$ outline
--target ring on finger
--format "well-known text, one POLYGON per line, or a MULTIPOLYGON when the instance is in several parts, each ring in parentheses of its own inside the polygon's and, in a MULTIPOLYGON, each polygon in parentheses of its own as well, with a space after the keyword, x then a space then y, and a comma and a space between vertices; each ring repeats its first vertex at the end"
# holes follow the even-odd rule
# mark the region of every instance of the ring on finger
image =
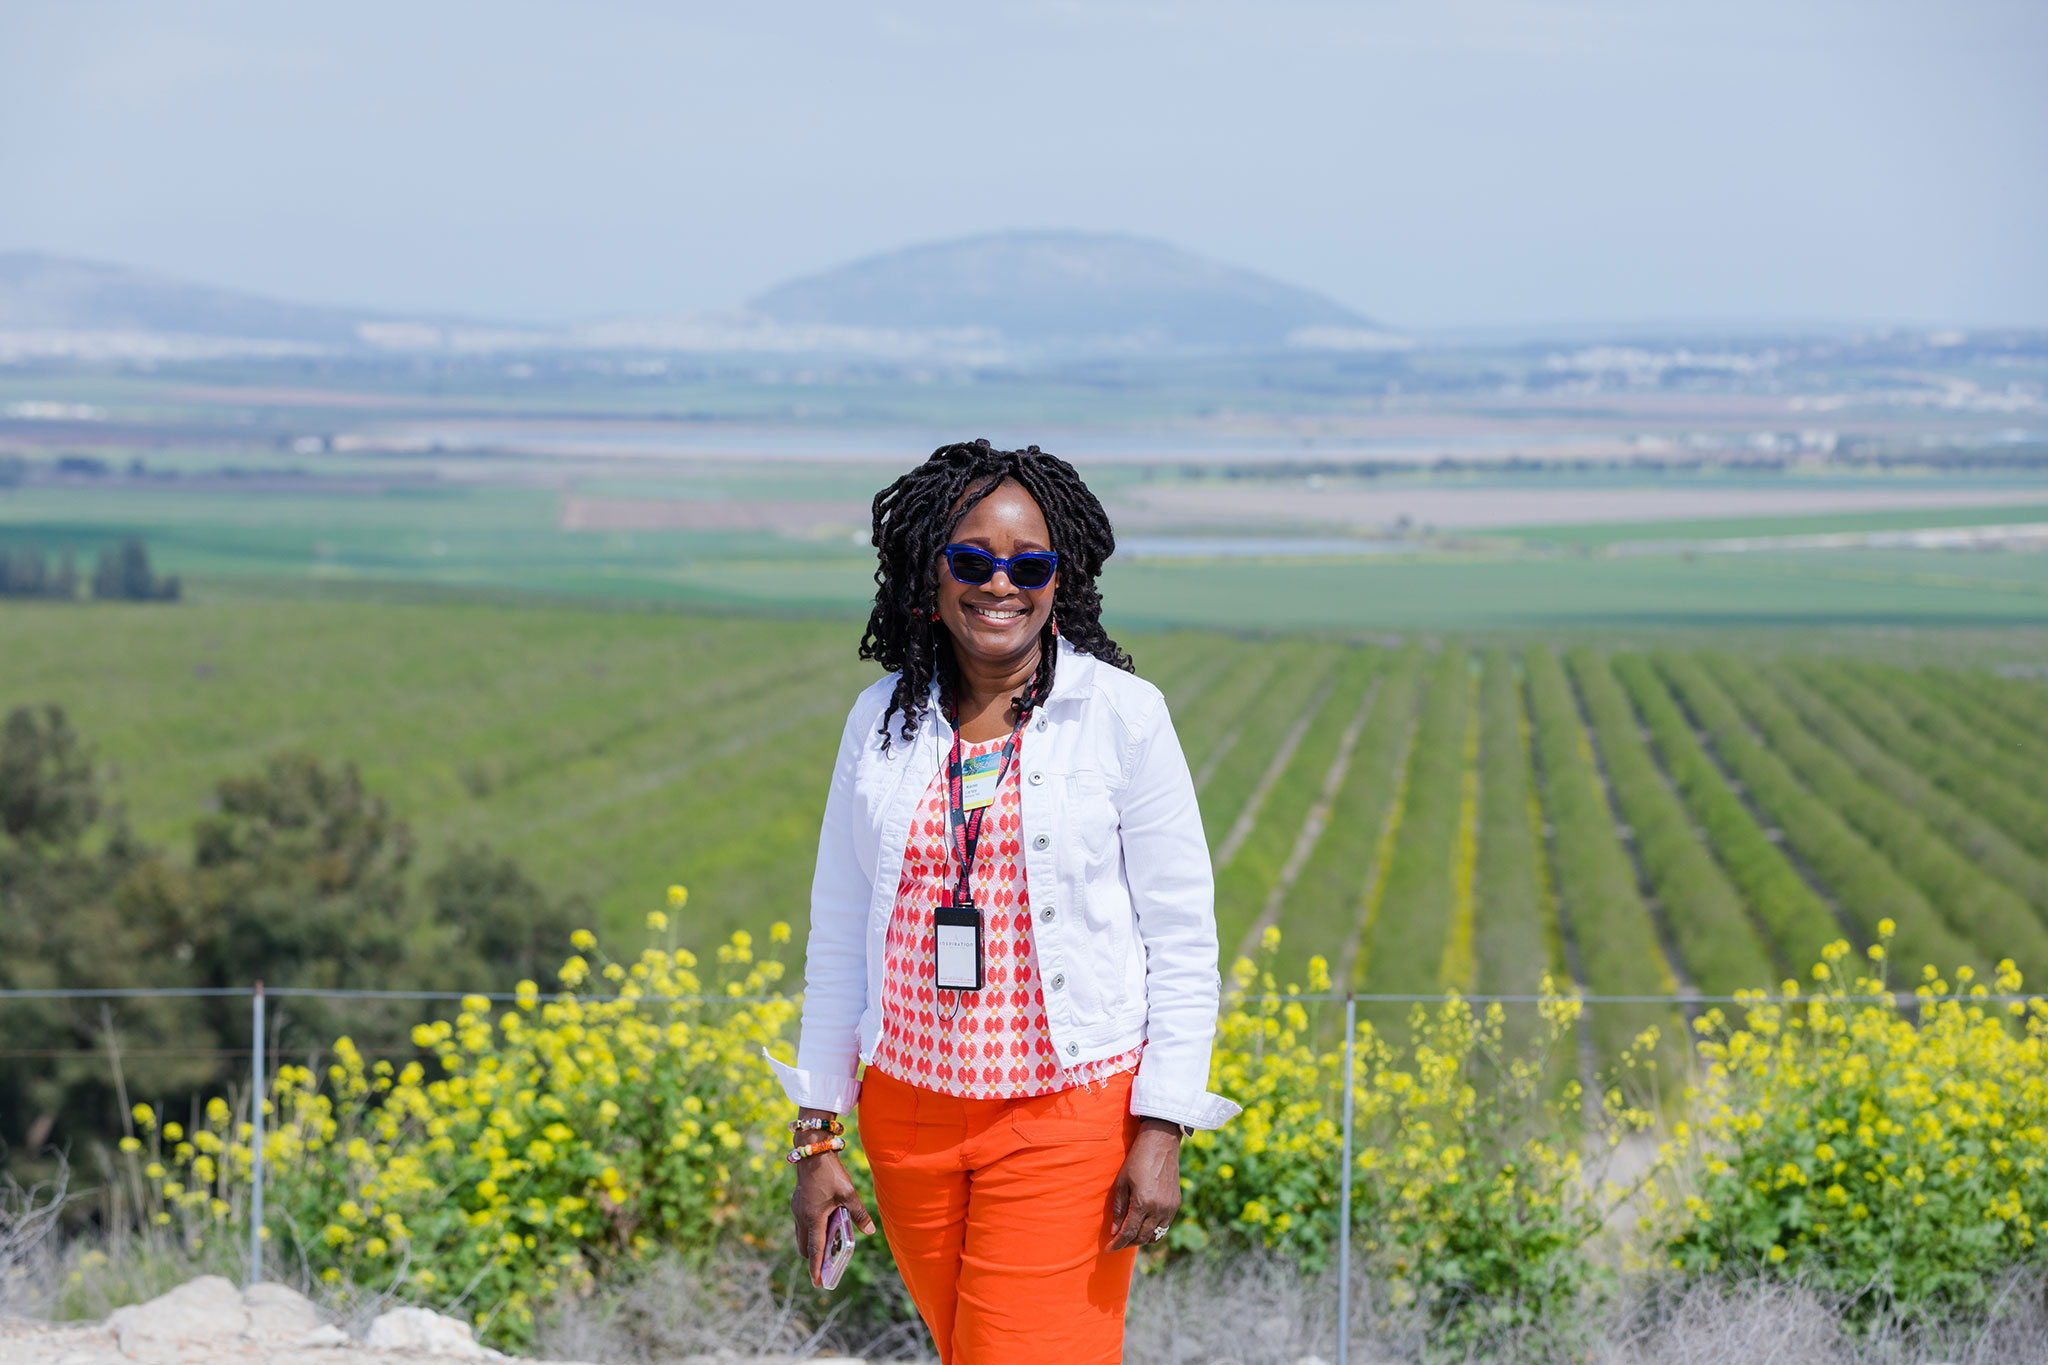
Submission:
POLYGON ((1167 1236, 1170 1225, 1163 1224, 1154 1229, 1150 1240, 1156 1242, 1162 1240, 1167 1236))

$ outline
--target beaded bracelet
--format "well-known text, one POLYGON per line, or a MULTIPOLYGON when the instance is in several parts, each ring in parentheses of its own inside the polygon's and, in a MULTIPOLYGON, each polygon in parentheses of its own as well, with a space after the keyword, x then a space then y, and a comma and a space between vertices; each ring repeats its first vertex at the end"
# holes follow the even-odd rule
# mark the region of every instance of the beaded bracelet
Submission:
POLYGON ((791 1134, 813 1131, 824 1131, 834 1136, 844 1133, 844 1125, 839 1118, 803 1117, 791 1121, 786 1125, 791 1134))
POLYGON ((796 1147, 786 1155, 785 1160, 791 1165, 797 1164, 808 1158, 828 1152, 837 1152, 845 1149, 845 1138, 838 1136, 833 1136, 822 1140, 796 1147))

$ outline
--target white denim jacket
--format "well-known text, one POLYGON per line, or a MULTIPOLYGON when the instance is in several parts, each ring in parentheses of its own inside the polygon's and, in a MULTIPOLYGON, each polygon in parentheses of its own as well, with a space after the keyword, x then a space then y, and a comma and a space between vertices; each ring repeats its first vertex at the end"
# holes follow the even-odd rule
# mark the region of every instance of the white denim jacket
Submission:
MULTIPOLYGON (((1131 1112, 1202 1128, 1218 1128, 1240 1108, 1206 1089, 1220 991, 1211 866, 1191 777, 1160 691, 1149 683, 1075 650, 1061 639, 1053 688, 1024 731, 1018 753, 1025 867, 1050 1038, 1063 1064, 1073 1067, 1145 1046, 1131 1095, 1131 1112)), ((892 673, 863 691, 852 707, 841 739, 824 815, 813 885, 801 1032, 795 1068, 769 1058, 793 1103, 845 1114, 859 1099, 858 1063, 872 1060, 880 1038, 885 942, 915 812, 950 745, 952 731, 933 705, 909 742, 893 715, 891 743, 883 749, 879 724, 897 679, 892 673)))

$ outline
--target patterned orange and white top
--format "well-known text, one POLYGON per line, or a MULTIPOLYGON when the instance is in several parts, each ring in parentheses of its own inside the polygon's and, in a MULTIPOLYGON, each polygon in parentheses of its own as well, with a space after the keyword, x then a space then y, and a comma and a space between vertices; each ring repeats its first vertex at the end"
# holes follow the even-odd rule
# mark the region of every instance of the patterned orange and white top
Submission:
MULTIPOLYGON (((950 903, 958 868, 948 826, 945 768, 935 774, 915 815, 886 940, 881 1038, 872 1064, 894 1079, 944 1094, 975 1099, 1009 1099, 1048 1094, 1104 1079, 1138 1066, 1143 1047, 1069 1070, 1061 1067, 1049 1036, 1043 991, 1039 978, 1021 842, 1020 749, 999 784, 996 800, 984 816, 974 860, 973 897, 982 914, 985 963, 983 990, 938 993, 934 986, 934 907, 950 903)), ((1000 750, 1000 738, 963 747, 963 760, 1000 750)))

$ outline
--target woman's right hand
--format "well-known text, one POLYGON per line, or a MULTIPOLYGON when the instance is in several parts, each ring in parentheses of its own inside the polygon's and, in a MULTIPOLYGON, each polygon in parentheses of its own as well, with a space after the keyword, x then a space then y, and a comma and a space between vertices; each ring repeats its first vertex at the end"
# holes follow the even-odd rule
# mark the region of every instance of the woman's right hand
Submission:
POLYGON ((808 1264, 813 1285, 820 1286, 827 1239, 827 1223, 835 1208, 845 1206, 862 1233, 872 1235, 876 1229, 838 1153, 828 1152, 796 1162, 796 1182, 791 1201, 797 1247, 808 1264))

